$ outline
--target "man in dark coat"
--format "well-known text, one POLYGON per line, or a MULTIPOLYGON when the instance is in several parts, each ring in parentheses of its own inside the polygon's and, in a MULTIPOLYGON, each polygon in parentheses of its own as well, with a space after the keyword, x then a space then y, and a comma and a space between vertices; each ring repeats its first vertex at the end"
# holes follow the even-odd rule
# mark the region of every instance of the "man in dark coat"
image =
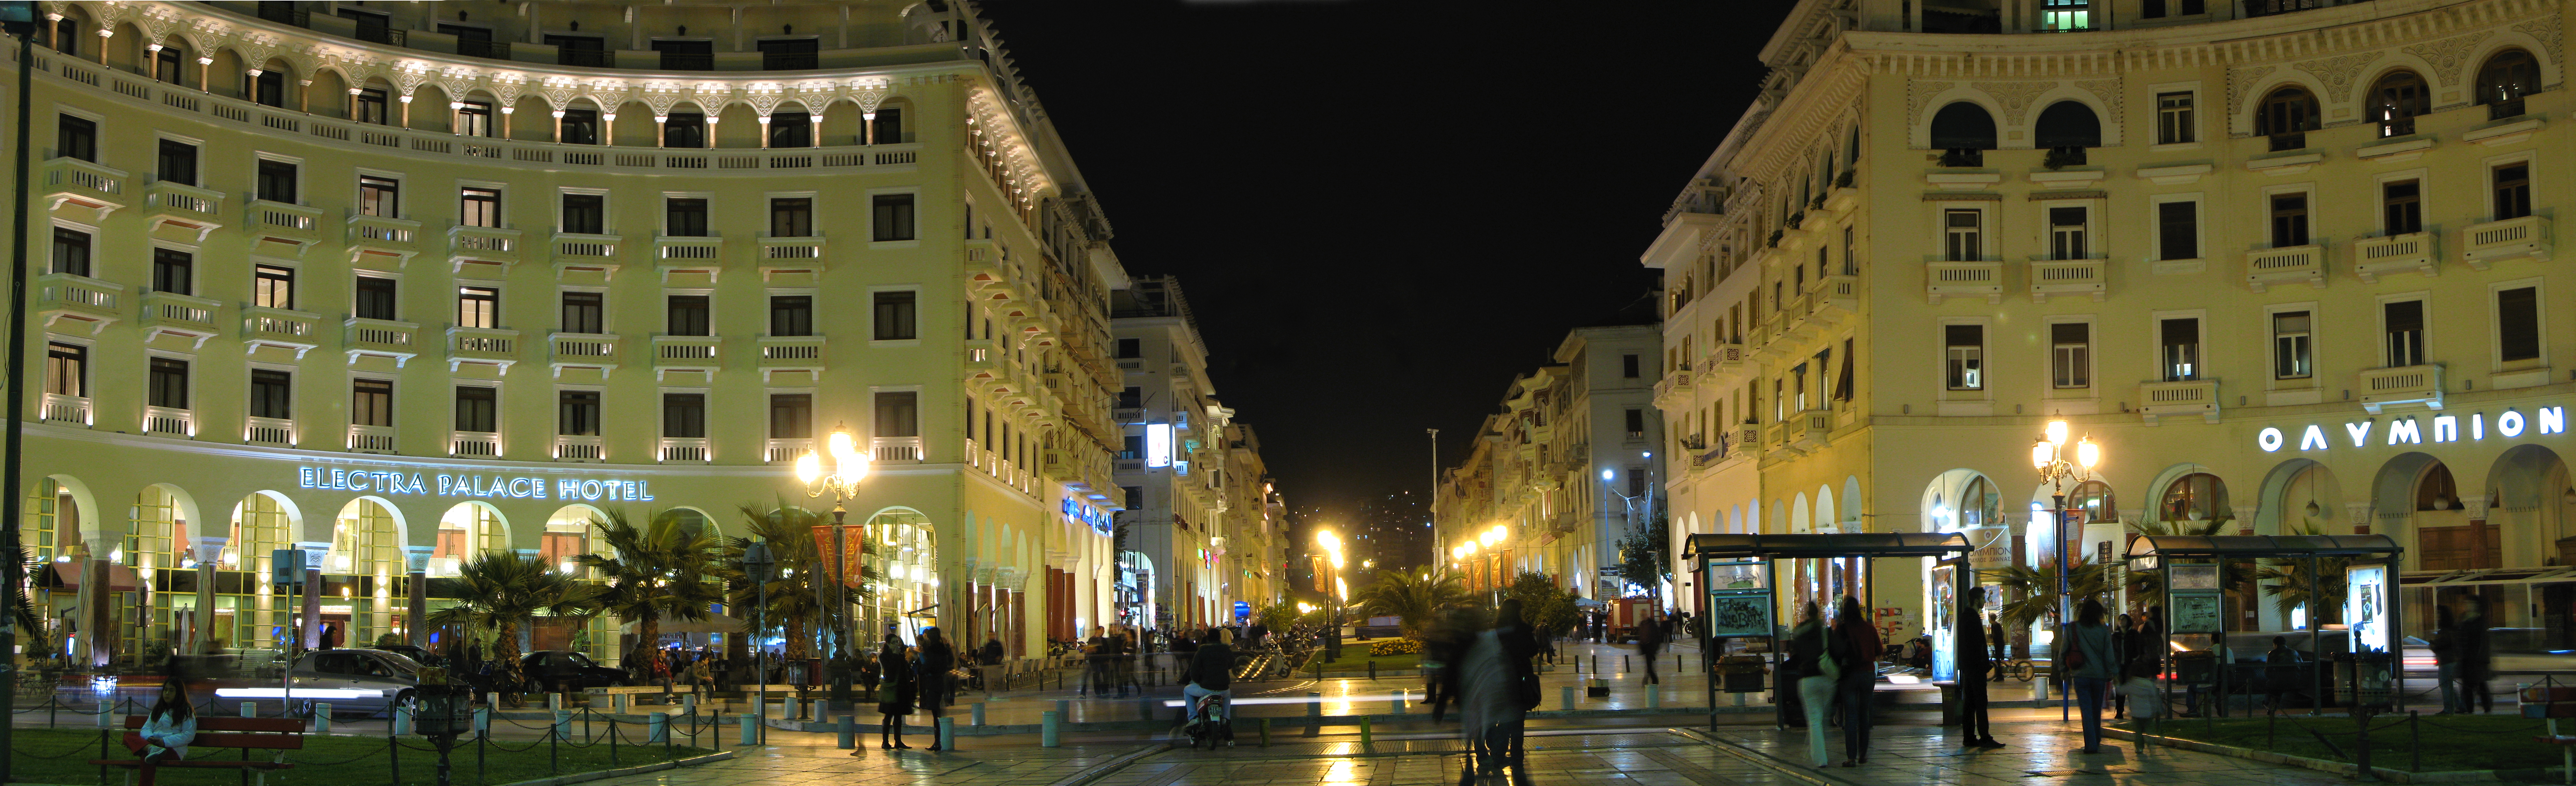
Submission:
POLYGON ((1963 747, 1973 749, 2006 747, 1991 736, 1985 673, 1993 667, 1989 661, 1986 629, 1981 622, 1985 587, 1971 587, 1961 599, 1954 623, 1956 665, 1963 747))

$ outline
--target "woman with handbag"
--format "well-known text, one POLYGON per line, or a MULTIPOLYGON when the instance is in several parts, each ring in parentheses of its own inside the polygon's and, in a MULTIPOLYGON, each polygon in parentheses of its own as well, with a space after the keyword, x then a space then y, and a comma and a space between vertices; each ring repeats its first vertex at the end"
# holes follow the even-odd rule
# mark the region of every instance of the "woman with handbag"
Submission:
POLYGON ((1818 769, 1830 766, 1826 728, 1827 716, 1841 672, 1840 666, 1827 651, 1827 640, 1820 607, 1810 600, 1802 608, 1802 620, 1791 630, 1787 668, 1801 675, 1797 688, 1807 724, 1810 764, 1818 769))
POLYGON ((880 724, 882 749, 910 749, 902 740, 904 716, 908 715, 915 700, 916 684, 911 651, 896 637, 890 633, 884 641, 877 658, 881 675, 877 691, 878 709, 882 716, 880 724))
POLYGON ((942 750, 936 732, 937 722, 950 697, 948 686, 951 674, 956 665, 954 651, 944 639, 939 627, 924 627, 919 634, 920 644, 914 655, 918 699, 920 708, 929 719, 929 724, 934 730, 934 742, 927 750, 935 752, 942 750))
POLYGON ((1829 650, 1842 671, 1835 683, 1835 695, 1841 704, 1846 751, 1845 768, 1867 762, 1870 724, 1869 716, 1877 675, 1874 665, 1885 651, 1877 630, 1868 620, 1859 600, 1847 595, 1839 605, 1836 622, 1829 641, 1829 650))
POLYGON ((2060 665, 2070 677, 2081 710, 2084 745, 2078 752, 2100 753, 2099 745, 2102 734, 2101 717, 2106 689, 2115 672, 2118 661, 2112 649, 2111 632, 2104 620, 2106 610, 2099 600, 2088 598, 2081 604, 2077 624, 2071 627, 2072 639, 2060 665))

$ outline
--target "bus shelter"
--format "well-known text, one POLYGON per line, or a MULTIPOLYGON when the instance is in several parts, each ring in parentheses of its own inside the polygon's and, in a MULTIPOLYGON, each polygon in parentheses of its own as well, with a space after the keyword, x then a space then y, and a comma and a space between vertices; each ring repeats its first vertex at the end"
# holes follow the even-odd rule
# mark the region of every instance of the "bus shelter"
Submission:
MULTIPOLYGON (((1704 533, 1690 535, 1685 544, 1692 569, 1700 574, 1700 587, 1706 598, 1706 624, 1702 626, 1702 652, 1714 652, 1718 638, 1762 638, 1770 640, 1770 670, 1776 681, 1780 672, 1783 630, 1777 619, 1777 562, 1784 559, 1879 558, 1932 558, 1938 560, 1968 553, 1973 549, 1964 536, 1954 533, 1762 534, 1704 533)), ((1707 690, 1713 727, 1719 679, 1712 673, 1707 690)), ((1863 581, 1861 602, 1865 609, 1874 609, 1874 582, 1863 581)), ((1968 571, 1953 572, 1953 583, 1968 581, 1968 571)), ((1951 595, 1965 591, 1966 584, 1959 583, 1951 595)), ((1785 714, 1787 701, 1774 702, 1785 714)))
MULTIPOLYGON (((2327 631, 2320 612, 2307 613, 2304 623, 2315 665, 2305 677, 2314 697, 2312 713, 2330 699, 2326 636, 2342 636, 2353 665, 2350 679, 2356 709, 2385 702, 2392 711, 2403 691, 2401 604, 2394 602, 2403 547, 2386 535, 2199 536, 2155 535, 2133 537, 2126 552, 2130 571, 2160 573, 2164 673, 2187 685, 2214 683, 2220 715, 2225 709, 2233 667, 2234 651, 2226 642, 2224 565, 2265 560, 2303 568, 2311 587, 2311 610, 2326 596, 2320 588, 2339 582, 2344 590, 2342 630, 2327 631), (2183 669, 2174 637, 2182 635, 2211 636, 2214 670, 2183 669), (2322 580, 2320 569, 2328 559, 2343 565, 2342 577, 2322 580)), ((2279 681, 2270 673, 2278 664, 2265 664, 2267 683, 2279 681)))

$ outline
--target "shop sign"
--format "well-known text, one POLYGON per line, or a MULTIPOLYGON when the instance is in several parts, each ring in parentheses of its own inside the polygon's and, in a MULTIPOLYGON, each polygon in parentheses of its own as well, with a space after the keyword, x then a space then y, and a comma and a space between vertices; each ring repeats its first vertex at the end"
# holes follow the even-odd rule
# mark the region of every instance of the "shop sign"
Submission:
POLYGON ((298 470, 298 488, 428 496, 529 499, 554 499, 571 500, 651 501, 655 499, 645 480, 612 480, 552 479, 524 476, 435 474, 362 471, 301 466, 298 470))
POLYGON ((1112 517, 1107 512, 1068 496, 1061 500, 1061 513, 1070 522, 1087 526, 1103 535, 1111 534, 1113 530, 1112 517))
MULTIPOLYGON (((2482 441, 2488 437, 2488 423, 2483 413, 2471 413, 2464 424, 2460 416, 2440 415, 2432 417, 2428 428, 2420 419, 2413 417, 2391 420, 2380 439, 2387 445, 2439 443, 2462 441, 2464 432, 2468 441, 2482 441)), ((2537 408, 2529 417, 2516 410, 2508 409, 2494 418, 2493 429, 2497 436, 2508 439, 2519 438, 2529 431, 2541 435, 2560 434, 2566 431, 2565 407, 2537 408)), ((2374 419, 2344 423, 2341 430, 2353 448, 2365 447, 2373 442, 2378 420, 2374 419)), ((2331 446, 2327 430, 2321 425, 2311 424, 2304 427, 2298 439, 2298 451, 2328 450, 2331 446)), ((2276 452, 2288 444, 2288 434, 2278 427, 2266 427, 2257 434, 2257 447, 2266 452, 2276 452)))

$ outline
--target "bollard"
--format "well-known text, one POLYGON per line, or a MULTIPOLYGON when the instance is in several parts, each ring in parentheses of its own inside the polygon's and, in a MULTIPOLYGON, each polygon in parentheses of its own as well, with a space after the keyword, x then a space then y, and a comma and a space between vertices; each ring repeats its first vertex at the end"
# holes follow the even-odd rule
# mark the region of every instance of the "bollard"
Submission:
POLYGON ((2046 701, 2048 697, 2048 679, 2034 679, 2031 684, 2031 697, 2033 701, 2046 701))
POLYGON ((1407 715, 1408 691, 1399 690, 1393 695, 1390 708, 1393 715, 1407 715))
POLYGON ((1599 655, 1596 653, 1591 655, 1591 672, 1597 675, 1600 671, 1599 662, 1599 655))
POLYGON ((1258 723, 1259 745, 1265 748, 1269 746, 1270 740, 1270 718, 1266 716, 1258 718, 1258 723))
POLYGON ((1650 687, 1647 691, 1647 708, 1652 709, 1660 708, 1661 705, 1660 698, 1661 693, 1659 688, 1655 687, 1650 687))
POLYGON ((1067 721, 1070 721, 1069 700, 1059 699, 1055 701, 1056 708, 1055 711, 1059 717, 1067 721))
MULTIPOLYGON (((257 718, 256 702, 242 702, 239 707, 240 718, 257 718)), ((110 712, 110 703, 103 699, 100 703, 100 715, 102 728, 106 726, 106 719, 110 712)))
POLYGON ((1359 719, 1361 743, 1364 746, 1373 745, 1370 717, 1362 714, 1359 719))
POLYGON ((569 740, 572 713, 568 711, 555 711, 552 733, 557 740, 569 740))
POLYGON ((695 694, 682 695, 680 704, 683 714, 687 714, 694 715, 696 711, 697 697, 695 694))
POLYGON ((499 708, 501 701, 499 692, 491 692, 486 695, 485 706, 489 708, 499 708))
POLYGON ((548 693, 547 698, 548 710, 554 712, 561 712, 563 709, 563 695, 559 693, 548 693))
POLYGON ((943 716, 936 719, 936 733, 935 738, 942 751, 952 751, 956 749, 956 745, 953 732, 953 718, 943 716))
POLYGON ((1050 710, 1042 712, 1041 746, 1047 748, 1060 747, 1060 715, 1059 711, 1050 710))
POLYGON ((656 712, 645 716, 647 721, 647 744, 668 744, 669 732, 670 714, 666 712, 656 712))
POLYGON ((1732 698, 1732 706, 1742 707, 1746 705, 1746 694, 1739 692, 1729 694, 1732 698))
POLYGON ((630 713, 630 695, 622 693, 611 694, 612 713, 620 715, 630 713))
POLYGON ((755 713, 741 713, 739 725, 740 735, 740 745, 755 745, 761 721, 755 713))
MULTIPOLYGON (((329 734, 332 713, 330 704, 315 704, 313 727, 313 733, 320 734, 329 734)), ((398 728, 394 733, 398 735, 406 732, 398 728)), ((397 711, 392 713, 398 717, 402 714, 397 711)))
POLYGON ((986 704, 979 702, 974 704, 970 705, 971 724, 978 727, 986 725, 986 704))
POLYGON ((1320 699, 1321 693, 1317 691, 1310 691, 1307 695, 1309 699, 1307 717, 1320 720, 1321 715, 1321 703, 1320 699))
POLYGON ((1370 680, 1377 680, 1377 665, 1374 660, 1370 660, 1366 662, 1367 664, 1367 678, 1370 680))
POLYGON ((1629 662, 1629 655, 1623 654, 1621 657, 1621 673, 1628 673, 1631 669, 1629 662))
MULTIPOLYGON (((96 716, 98 728, 108 730, 116 719, 110 700, 102 699, 99 703, 99 711, 96 716)), ((255 717, 253 708, 255 704, 248 702, 242 704, 243 712, 242 717, 255 717)))
MULTIPOLYGON (((399 709, 388 709, 388 715, 390 734, 397 736, 407 735, 413 733, 413 726, 414 716, 399 709)), ((318 723, 329 715, 325 709, 329 705, 322 705, 316 704, 315 712, 318 723)))
POLYGON ((473 730, 479 734, 488 732, 490 727, 490 714, 492 710, 488 708, 476 708, 473 713, 473 730))
POLYGON ((838 727, 838 747, 842 749, 849 749, 854 750, 856 746, 856 730, 855 715, 842 715, 838 727))
POLYGON ((1572 710, 1576 708, 1575 693, 1575 687, 1570 686, 1561 686, 1561 695, 1562 709, 1567 710, 1572 710))

